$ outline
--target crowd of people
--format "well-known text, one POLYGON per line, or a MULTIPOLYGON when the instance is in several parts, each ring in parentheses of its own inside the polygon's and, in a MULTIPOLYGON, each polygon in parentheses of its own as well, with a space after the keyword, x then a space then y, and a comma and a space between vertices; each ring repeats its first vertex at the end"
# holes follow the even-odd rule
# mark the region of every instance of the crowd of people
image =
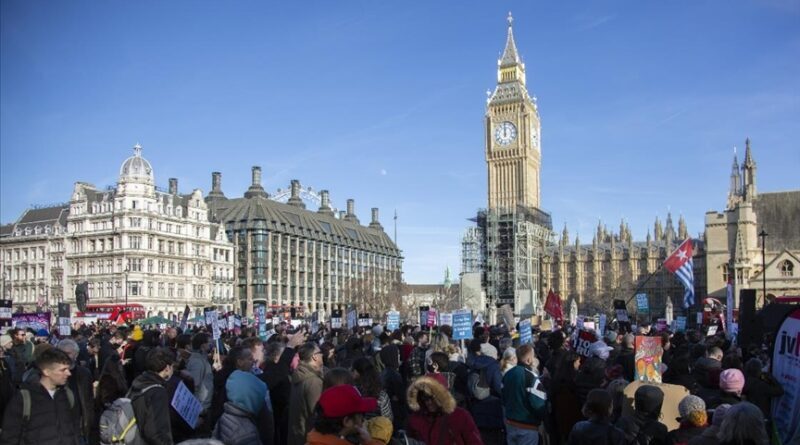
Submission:
POLYGON ((634 334, 609 330, 589 346, 587 355, 579 355, 572 346, 573 328, 534 333, 530 343, 522 344, 514 326, 475 324, 471 341, 453 342, 451 326, 424 328, 408 325, 390 332, 382 325, 349 329, 324 328, 312 333, 307 325, 295 327, 283 322, 271 328, 265 341, 251 328, 243 328, 240 334, 225 333, 216 341, 205 327, 157 329, 139 326, 94 325, 77 327, 69 338, 37 338, 19 328, 0 336, 0 445, 92 445, 116 442, 154 445, 222 443, 226 445, 427 444, 521 444, 620 444, 765 445, 769 442, 770 400, 782 394, 782 387, 768 374, 769 358, 760 345, 742 349, 722 334, 708 337, 691 330, 684 333, 652 332, 649 326, 637 327, 638 335, 659 336, 663 350, 663 383, 683 387, 688 395, 677 401, 665 400, 664 385, 640 384, 632 395, 624 393, 636 376, 634 334), (199 401, 200 413, 194 425, 172 403, 182 384, 199 401), (662 417, 667 403, 677 404, 679 426, 669 431, 662 417))

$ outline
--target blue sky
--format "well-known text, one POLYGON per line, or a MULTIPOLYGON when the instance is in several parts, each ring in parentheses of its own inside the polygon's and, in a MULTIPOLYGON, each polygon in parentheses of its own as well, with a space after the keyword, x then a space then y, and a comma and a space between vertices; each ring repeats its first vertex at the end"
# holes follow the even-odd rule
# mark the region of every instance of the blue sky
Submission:
POLYGON ((405 254, 405 277, 409 283, 439 282, 446 266, 458 273, 461 235, 477 209, 486 205, 486 172, 483 143, 486 90, 495 87, 497 60, 505 41, 507 11, 514 11, 516 44, 526 63, 529 90, 537 96, 542 123, 542 201, 559 231, 566 221, 571 234, 589 243, 598 218, 615 230, 624 216, 637 239, 643 239, 657 216, 684 214, 691 234, 702 232, 704 212, 724 208, 733 146, 743 149, 746 136, 752 139, 760 192, 798 189, 800 162, 800 1, 788 0, 647 2, 635 1, 554 2, 548 1, 347 1, 265 2, 147 1, 59 2, 4 0, 0 4, 0 222, 13 222, 28 205, 68 201, 75 180, 110 186, 135 142, 141 143, 162 187, 170 176, 179 178, 181 192, 209 189, 211 171, 223 172, 223 189, 228 196, 240 196, 248 186, 251 165, 262 165, 267 190, 283 189, 296 177, 306 186, 329 189, 337 207, 354 197, 361 222, 369 221, 369 207, 380 207, 382 223, 391 234, 393 210, 398 212, 398 241, 405 254))

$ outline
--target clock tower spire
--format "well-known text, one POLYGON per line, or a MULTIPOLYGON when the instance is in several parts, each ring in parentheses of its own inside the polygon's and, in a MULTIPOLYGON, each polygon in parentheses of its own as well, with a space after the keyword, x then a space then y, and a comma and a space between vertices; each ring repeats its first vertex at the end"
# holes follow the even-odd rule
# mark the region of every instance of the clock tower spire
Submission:
POLYGON ((526 84, 525 66, 518 53, 513 32, 513 18, 509 12, 506 45, 498 62, 497 85, 488 98, 485 118, 486 144, 485 150, 488 172, 488 209, 512 212, 520 206, 527 208, 540 208, 540 173, 541 161, 540 138, 540 124, 537 105, 528 92, 526 84))

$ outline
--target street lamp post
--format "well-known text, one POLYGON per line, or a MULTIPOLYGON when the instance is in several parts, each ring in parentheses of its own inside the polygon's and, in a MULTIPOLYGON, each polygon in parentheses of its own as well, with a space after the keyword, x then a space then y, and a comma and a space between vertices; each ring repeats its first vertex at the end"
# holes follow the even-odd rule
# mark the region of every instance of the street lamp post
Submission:
POLYGON ((763 294, 762 299, 763 297, 762 304, 766 302, 766 271, 765 248, 765 240, 768 235, 762 227, 761 232, 757 235, 761 238, 762 252, 762 284, 763 294))

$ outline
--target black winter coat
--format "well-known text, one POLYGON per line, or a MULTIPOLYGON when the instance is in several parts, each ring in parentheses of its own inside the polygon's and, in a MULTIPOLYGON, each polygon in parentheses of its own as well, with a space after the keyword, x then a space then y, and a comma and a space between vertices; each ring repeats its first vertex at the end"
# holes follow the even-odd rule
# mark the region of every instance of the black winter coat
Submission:
POLYGON ((28 384, 22 383, 21 387, 30 391, 31 403, 30 419, 27 423, 23 422, 23 400, 20 391, 16 391, 13 397, 5 410, 0 437, 0 445, 78 445, 80 433, 79 415, 77 401, 71 408, 66 388, 58 388, 53 398, 41 384, 28 384))
POLYGON ((567 445, 582 445, 586 444, 601 445, 623 445, 625 442, 625 433, 607 421, 593 420, 588 420, 576 423, 569 435, 567 445))
POLYGON ((165 387, 166 381, 157 374, 150 371, 146 371, 133 381, 130 395, 140 434, 148 445, 173 445, 170 418, 170 400, 168 392, 165 387), (153 385, 159 385, 143 393, 144 389, 153 385))
POLYGON ((254 416, 230 402, 226 402, 224 406, 222 414, 214 429, 212 437, 229 445, 262 445, 259 430, 256 424, 257 420, 254 416))
POLYGON ((289 378, 290 372, 290 367, 296 352, 293 348, 286 347, 284 350, 277 363, 271 362, 265 362, 263 366, 263 373, 259 375, 259 378, 266 383, 268 387, 273 408, 275 431, 274 443, 279 444, 286 444, 288 435, 288 408, 290 399, 291 383, 289 378))
POLYGON ((68 385, 72 390, 75 396, 76 402, 79 408, 81 429, 81 435, 87 439, 91 438, 90 444, 99 442, 99 431, 95 419, 95 413, 93 383, 91 372, 87 369, 77 364, 72 370, 68 381, 68 385))

